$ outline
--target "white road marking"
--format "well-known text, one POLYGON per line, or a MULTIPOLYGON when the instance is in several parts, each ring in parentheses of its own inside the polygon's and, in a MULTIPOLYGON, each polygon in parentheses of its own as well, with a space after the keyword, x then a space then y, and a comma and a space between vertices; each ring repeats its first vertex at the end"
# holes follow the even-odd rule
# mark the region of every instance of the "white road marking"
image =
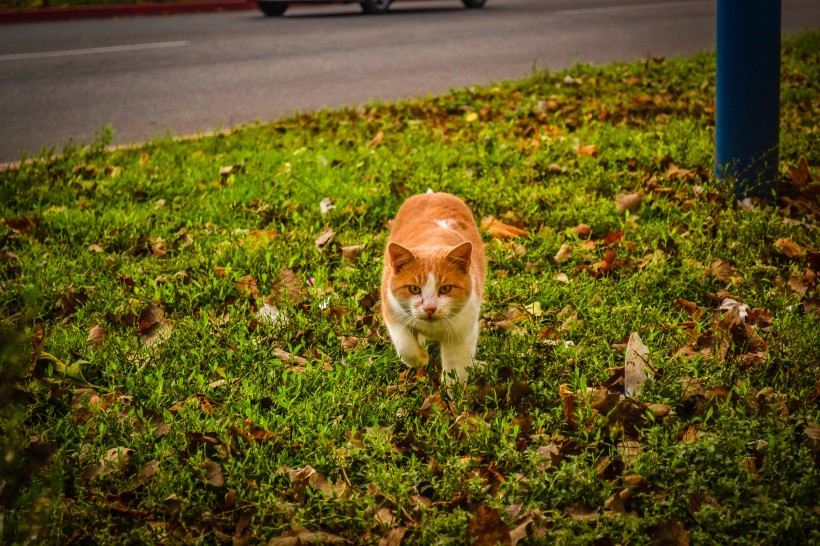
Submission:
POLYGON ((118 52, 185 46, 190 45, 190 41, 172 41, 170 42, 163 42, 127 45, 67 50, 51 51, 0 55, 0 61, 29 60, 29 59, 50 58, 92 54, 118 52))
POLYGON ((681 1, 675 1, 658 3, 644 4, 625 5, 598 7, 558 10, 553 13, 567 15, 574 15, 607 12, 623 12, 650 9, 657 9, 674 8, 694 6, 705 7, 712 5, 712 1, 696 0, 685 0, 681 1))

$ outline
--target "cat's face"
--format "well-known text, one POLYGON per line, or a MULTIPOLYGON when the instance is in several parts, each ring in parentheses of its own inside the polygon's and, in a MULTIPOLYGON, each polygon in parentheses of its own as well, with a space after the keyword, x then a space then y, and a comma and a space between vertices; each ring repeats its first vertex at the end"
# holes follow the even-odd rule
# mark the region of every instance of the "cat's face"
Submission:
POLYGON ((450 249, 429 252, 423 255, 417 255, 400 245, 393 243, 388 248, 393 273, 390 280, 390 294, 408 316, 415 320, 432 322, 450 317, 462 309, 472 294, 472 282, 469 269, 472 246, 469 242, 450 249))

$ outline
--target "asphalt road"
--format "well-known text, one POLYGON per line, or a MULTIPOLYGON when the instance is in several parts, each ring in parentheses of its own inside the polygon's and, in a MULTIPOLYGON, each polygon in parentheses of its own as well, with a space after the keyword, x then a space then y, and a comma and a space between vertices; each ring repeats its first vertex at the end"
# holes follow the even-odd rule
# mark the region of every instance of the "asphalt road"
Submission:
MULTIPOLYGON (((5 25, 0 30, 0 162, 12 161, 54 146, 58 150, 70 141, 89 143, 103 126, 110 124, 120 145, 168 135, 185 135, 224 129, 255 121, 268 121, 294 112, 446 92, 450 88, 520 77, 537 68, 562 69, 576 62, 602 63, 656 56, 675 56, 715 48, 715 0, 489 0, 483 10, 466 10, 459 0, 435 0, 428 2, 398 2, 386 16, 364 16, 357 5, 337 5, 290 9, 284 18, 266 18, 256 11, 5 25)), ((820 3, 816 0, 783 0, 783 31, 820 27, 820 3)))

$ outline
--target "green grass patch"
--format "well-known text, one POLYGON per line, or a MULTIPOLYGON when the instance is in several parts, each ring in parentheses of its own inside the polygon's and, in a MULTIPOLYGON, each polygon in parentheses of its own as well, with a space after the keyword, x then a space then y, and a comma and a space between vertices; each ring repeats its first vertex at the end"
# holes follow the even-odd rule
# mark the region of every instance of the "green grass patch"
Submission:
POLYGON ((0 328, 2 339, 0 526, 4 543, 210 543, 491 544, 652 544, 804 544, 820 542, 820 328, 818 324, 818 140, 820 33, 808 32, 784 41, 782 73, 781 184, 776 204, 742 208, 713 177, 714 57, 710 55, 536 73, 530 77, 423 99, 308 114, 189 141, 158 140, 137 148, 106 152, 108 130, 95 142, 0 173, 0 328), (461 195, 477 214, 527 232, 507 239, 496 228, 485 229, 489 275, 477 357, 484 363, 465 388, 441 392, 436 365, 416 374, 402 367, 379 320, 377 294, 387 223, 407 196, 432 188, 461 195), (635 398, 624 398, 625 345, 633 332, 645 343, 654 372, 635 398))

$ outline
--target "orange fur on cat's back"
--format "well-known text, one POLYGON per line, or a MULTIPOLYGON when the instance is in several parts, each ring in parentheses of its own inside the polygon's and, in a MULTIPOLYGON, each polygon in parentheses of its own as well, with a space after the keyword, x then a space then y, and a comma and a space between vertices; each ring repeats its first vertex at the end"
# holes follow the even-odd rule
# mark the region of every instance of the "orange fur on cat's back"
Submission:
MULTIPOLYGON (((465 203, 456 196, 445 193, 427 193, 410 197, 400 208, 394 221, 388 243, 395 242, 411 250, 420 249, 427 250, 438 247, 444 250, 455 247, 467 240, 472 244, 470 271, 473 292, 480 298, 483 291, 486 267, 482 242, 473 215, 465 203)), ((382 289, 383 302, 386 301, 386 294, 393 273, 391 267, 385 267, 382 289)), ((384 259, 389 263, 387 254, 384 259)))

